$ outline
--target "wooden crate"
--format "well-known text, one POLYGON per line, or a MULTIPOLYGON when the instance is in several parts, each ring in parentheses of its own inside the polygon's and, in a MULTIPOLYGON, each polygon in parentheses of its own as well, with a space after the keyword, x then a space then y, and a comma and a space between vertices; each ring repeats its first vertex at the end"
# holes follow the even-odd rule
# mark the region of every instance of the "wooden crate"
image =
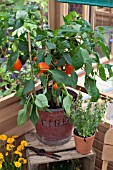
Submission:
POLYGON ((95 162, 95 154, 92 150, 89 154, 85 155, 82 155, 77 152, 75 148, 74 138, 72 137, 70 141, 68 143, 58 146, 51 146, 45 145, 39 141, 35 132, 31 132, 33 133, 27 133, 25 136, 26 141, 28 142, 28 146, 32 146, 37 148, 46 149, 44 150, 56 153, 62 157, 58 160, 54 160, 56 159, 49 158, 45 156, 41 156, 35 155, 37 154, 32 151, 31 152, 28 148, 26 151, 26 153, 28 161, 28 169, 31 170, 39 170, 41 166, 43 170, 45 170, 47 166, 44 166, 52 162, 63 161, 67 160, 76 159, 80 158, 82 162, 82 170, 94 170, 95 162))

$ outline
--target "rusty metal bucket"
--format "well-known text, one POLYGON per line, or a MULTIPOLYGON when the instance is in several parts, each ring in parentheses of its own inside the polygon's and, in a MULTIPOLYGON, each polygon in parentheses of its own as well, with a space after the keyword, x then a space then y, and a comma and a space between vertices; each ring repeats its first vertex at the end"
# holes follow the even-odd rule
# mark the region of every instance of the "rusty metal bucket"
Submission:
POLYGON ((50 109, 51 112, 45 111, 39 111, 40 120, 37 123, 35 127, 36 127, 37 136, 39 140, 40 141, 45 144, 50 145, 61 145, 69 141, 72 135, 73 129, 74 128, 73 124, 71 124, 65 115, 64 110, 62 109, 50 109))

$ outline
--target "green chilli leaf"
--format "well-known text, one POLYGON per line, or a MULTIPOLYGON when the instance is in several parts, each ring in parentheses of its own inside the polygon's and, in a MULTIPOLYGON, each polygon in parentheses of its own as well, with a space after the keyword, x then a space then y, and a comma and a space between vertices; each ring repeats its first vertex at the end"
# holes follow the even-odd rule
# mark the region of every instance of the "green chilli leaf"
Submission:
POLYGON ((35 63, 38 63, 42 61, 43 61, 45 53, 45 50, 39 50, 37 56, 36 55, 37 59, 37 62, 35 63))
POLYGON ((113 65, 107 64, 105 64, 104 67, 105 68, 108 70, 109 74, 109 78, 113 76, 113 70, 112 69, 113 65))
POLYGON ((48 54, 50 55, 47 55, 46 59, 45 57, 45 63, 46 61, 47 65, 51 65, 50 64, 52 60, 52 55, 48 54))
POLYGON ((78 50, 74 55, 72 59, 72 64, 75 70, 78 70, 80 67, 81 69, 84 63, 84 59, 81 52, 81 48, 78 49, 78 50))
POLYGON ((75 85, 75 87, 76 87, 78 80, 78 76, 74 70, 71 75, 71 77, 75 85))
POLYGON ((63 54, 63 58, 64 57, 68 64, 72 65, 72 61, 71 57, 68 52, 64 52, 63 54))
POLYGON ((56 44, 48 42, 46 42, 47 47, 50 49, 55 49, 56 48, 56 44))
POLYGON ((86 65, 86 69, 85 67, 86 73, 88 75, 92 72, 93 68, 90 62, 87 62, 86 65))
POLYGON ((83 57, 84 61, 85 64, 88 60, 90 60, 89 54, 87 50, 82 48, 79 49, 82 57, 83 57))
POLYGON ((65 110, 67 116, 70 117, 71 110, 72 102, 72 96, 68 95, 63 99, 63 106, 65 110))
POLYGON ((41 82, 45 88, 47 85, 47 80, 45 75, 43 74, 41 74, 40 78, 41 82))
POLYGON ((99 64, 98 67, 99 71, 99 75, 102 80, 106 81, 106 75, 104 66, 101 64, 99 64))
POLYGON ((16 61, 18 57, 18 53, 16 52, 17 53, 13 53, 8 59, 7 66, 7 70, 11 68, 12 66, 13 68, 13 66, 16 61))
POLYGON ((47 97, 43 94, 40 94, 36 96, 35 104, 40 108, 45 108, 49 106, 48 103, 47 97))
POLYGON ((27 80, 24 87, 23 93, 26 94, 31 91, 32 91, 35 86, 35 83, 33 79, 29 79, 31 80, 27 80))
POLYGON ((14 96, 20 97, 22 95, 23 89, 24 88, 20 88, 15 94, 14 96))
POLYGON ((36 125, 36 123, 37 123, 39 119, 38 110, 36 105, 33 105, 30 113, 30 117, 29 118, 34 125, 36 125))
POLYGON ((25 108, 23 109, 18 112, 18 116, 17 119, 18 125, 19 127, 23 125, 29 118, 29 115, 25 108))
POLYGON ((91 78, 87 76, 85 77, 85 81, 84 85, 86 89, 86 90, 91 97, 91 101, 96 102, 100 96, 99 91, 96 86, 96 80, 91 78))
POLYGON ((74 88, 76 87, 75 80, 74 80, 66 74, 63 72, 59 70, 49 70, 47 71, 51 72, 55 81, 61 83, 65 84, 66 86, 70 86, 74 88))

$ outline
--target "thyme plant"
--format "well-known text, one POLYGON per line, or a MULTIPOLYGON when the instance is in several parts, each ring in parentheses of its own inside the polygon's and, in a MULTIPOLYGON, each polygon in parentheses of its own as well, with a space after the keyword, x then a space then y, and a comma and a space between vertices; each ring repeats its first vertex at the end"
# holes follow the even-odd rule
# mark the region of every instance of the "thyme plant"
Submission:
POLYGON ((99 124, 102 120, 102 119, 104 116, 106 109, 107 104, 106 106, 106 104, 107 100, 103 100, 99 99, 98 100, 97 102, 91 102, 90 100, 84 101, 82 99, 83 97, 81 93, 79 93, 75 108, 75 109, 72 110, 71 119, 71 120, 74 124, 75 128, 74 133, 75 131, 75 135, 76 134, 83 137, 88 137, 93 135, 96 131, 99 124))

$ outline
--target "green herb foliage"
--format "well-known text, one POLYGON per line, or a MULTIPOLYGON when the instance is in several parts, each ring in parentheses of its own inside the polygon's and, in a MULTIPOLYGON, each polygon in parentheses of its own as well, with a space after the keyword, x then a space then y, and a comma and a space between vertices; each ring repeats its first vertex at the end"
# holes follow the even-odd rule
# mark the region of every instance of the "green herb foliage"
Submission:
POLYGON ((86 101, 83 101, 82 98, 83 97, 81 93, 79 93, 77 101, 75 105, 75 108, 72 109, 72 113, 70 118, 73 123, 74 123, 75 129, 75 134, 76 134, 83 137, 88 137, 93 135, 96 131, 99 124, 102 120, 103 117, 104 119, 104 115, 106 110, 106 100, 102 100, 100 99, 96 102, 91 102, 90 100, 86 101))

